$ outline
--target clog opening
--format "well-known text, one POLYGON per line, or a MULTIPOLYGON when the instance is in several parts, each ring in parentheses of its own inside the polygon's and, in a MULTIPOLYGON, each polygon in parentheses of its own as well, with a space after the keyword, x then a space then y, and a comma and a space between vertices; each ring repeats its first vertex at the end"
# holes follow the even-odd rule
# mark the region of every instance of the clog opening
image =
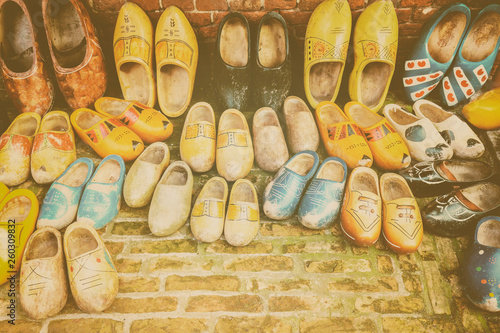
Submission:
POLYGON ((357 191, 368 191, 372 193, 377 195, 379 194, 377 180, 373 177, 375 176, 367 172, 358 172, 354 174, 352 182, 351 181, 352 186, 352 190, 357 191))
POLYGON ((359 101, 368 107, 373 108, 379 104, 383 96, 392 75, 393 66, 389 64, 381 62, 371 62, 364 67, 361 76, 359 96, 359 101))
POLYGON ((30 23, 29 19, 25 14, 21 7, 13 1, 3 3, 1 10, 0 18, 1 26, 1 48, 2 56, 6 66, 12 71, 19 73, 26 72, 33 66, 35 57, 34 52, 34 47, 32 37, 33 32, 30 23))
POLYGON ((233 113, 228 113, 224 115, 224 117, 220 122, 220 131, 232 130, 237 129, 241 130, 245 130, 245 126, 243 120, 240 116, 240 115, 233 113))
POLYGON ((319 117, 322 122, 328 125, 332 124, 336 124, 342 122, 348 121, 348 120, 342 113, 339 107, 335 105, 334 105, 329 104, 322 107, 319 112, 319 117))
POLYGON ((72 259, 86 253, 90 252, 98 248, 98 243, 93 234, 88 229, 82 228, 77 228, 72 230, 68 237, 66 249, 68 251, 68 255, 69 259, 72 259))
POLYGON ((478 62, 484 60, 494 51, 500 36, 500 14, 495 12, 488 12, 481 16, 472 27, 463 44, 462 53, 463 58, 472 62, 478 62))
POLYGON ((393 108, 389 110, 389 115, 395 123, 399 124, 400 125, 409 125, 420 119, 415 116, 404 111, 399 108, 393 108))
POLYGON ((304 176, 308 174, 314 165, 314 157, 308 154, 301 154, 297 155, 290 161, 286 164, 287 168, 293 171, 302 176, 304 176))
POLYGON ((214 120, 212 116, 212 113, 209 107, 205 105, 200 105, 195 108, 189 113, 189 122, 187 123, 199 122, 203 122, 203 121, 207 122, 214 123, 214 120))
POLYGON ((232 189, 232 202, 248 202, 252 203, 256 202, 256 199, 252 188, 251 185, 245 182, 242 182, 237 185, 237 187, 232 189))
POLYGON ((67 132, 69 129, 69 123, 65 117, 61 115, 50 115, 46 115, 43 122, 41 127, 40 128, 40 132, 54 131, 67 132))
POLYGON ((422 103, 419 107, 420 112, 433 123, 439 123, 451 117, 453 115, 452 114, 445 111, 443 109, 436 106, 432 104, 426 103, 422 103))
POLYGON ((465 14, 460 12, 449 12, 436 26, 429 38, 427 46, 430 56, 436 61, 442 63, 446 63, 451 60, 467 24, 467 19, 465 14))
POLYGON ((104 99, 106 100, 101 100, 100 107, 103 111, 113 116, 118 116, 122 114, 130 103, 129 101, 112 99, 104 99))
POLYGON ((352 118, 357 124, 363 128, 366 128, 374 125, 381 121, 383 118, 369 109, 362 105, 356 104, 349 107, 349 113, 352 118))
POLYGON ((337 86, 340 82, 339 77, 340 77, 343 64, 339 62, 323 62, 315 64, 311 67, 309 75, 309 87, 311 94, 316 101, 316 102, 329 101, 333 98, 337 86))
POLYGON ((8 133, 11 134, 16 135, 33 136, 35 135, 37 131, 38 123, 36 119, 30 116, 25 116, 14 121, 9 129, 8 133))
POLYGON ((318 172, 317 177, 319 179, 325 179, 340 182, 344 179, 344 176, 345 170, 342 164, 336 161, 330 161, 326 163, 322 165, 322 166, 318 172))
POLYGON ((445 179, 449 179, 453 177, 460 182, 467 182, 478 181, 486 178, 491 175, 492 170, 489 166, 483 163, 476 161, 467 161, 454 160, 442 162, 439 166, 435 168, 438 174, 442 176, 445 179))
POLYGON ((292 114, 300 112, 310 112, 309 108, 307 106, 304 101, 303 102, 300 98, 294 97, 292 98, 288 97, 285 101, 284 105, 283 110, 285 114, 292 114))
POLYGON ((18 196, 14 197, 7 202, 0 213, 0 221, 5 222, 11 221, 15 221, 16 224, 21 223, 27 218, 31 210, 32 205, 31 201, 28 197, 24 196, 18 196))
POLYGON ((168 185, 181 186, 185 185, 187 182, 188 176, 187 172, 184 168, 179 166, 180 167, 173 167, 170 171, 167 177, 164 178, 161 183, 164 185, 168 185))
POLYGON ((223 200, 224 198, 225 191, 225 187, 223 183, 219 180, 215 180, 211 181, 206 184, 206 190, 203 192, 207 193, 204 196, 216 199, 223 200))
POLYGON ((72 68, 81 64, 86 56, 87 41, 84 29, 77 10, 71 1, 66 1, 48 0, 47 5, 47 13, 45 18, 45 26, 53 48, 53 53, 59 65, 64 68, 72 68))
POLYGON ((85 130, 90 128, 103 119, 99 116, 87 111, 82 111, 77 115, 76 119, 76 123, 80 126, 82 130, 85 130))
POLYGON ((118 75, 122 85, 124 87, 123 92, 124 98, 128 100, 137 101, 144 104, 148 104, 150 97, 150 79, 151 81, 150 75, 144 65, 138 63, 132 62, 127 62, 122 64, 119 68, 118 75))
POLYGON ((118 161, 110 159, 106 161, 99 167, 91 181, 99 183, 112 183, 117 182, 120 176, 121 167, 118 161))
POLYGON ((393 177, 388 177, 383 183, 381 187, 381 192, 383 196, 385 201, 391 201, 402 198, 412 198, 413 196, 405 181, 399 178, 393 177))
POLYGON ((187 101, 190 88, 189 74, 185 69, 175 65, 168 64, 161 67, 158 76, 158 97, 159 103, 162 107, 162 110, 167 113, 176 113, 184 107, 187 101))
POLYGON ((74 165, 62 176, 56 181, 59 183, 72 187, 77 187, 81 186, 84 182, 89 172, 89 168, 87 164, 83 162, 81 162, 74 165))
POLYGON ((54 257, 58 252, 59 245, 57 238, 52 231, 45 231, 37 234, 33 239, 29 248, 27 248, 26 260, 30 260, 54 257))
POLYGON ((259 34, 258 57, 260 63, 263 67, 270 68, 275 68, 281 66, 284 62, 286 58, 286 42, 284 26, 276 19, 267 19, 261 26, 259 34))
POLYGON ((481 183, 461 190, 463 195, 465 198, 483 211, 491 210, 500 205, 500 186, 492 183, 486 182, 488 183, 481 183))
POLYGON ((259 112, 258 116, 253 118, 254 124, 257 128, 258 127, 270 126, 279 127, 279 122, 277 116, 275 112, 269 109, 270 110, 263 110, 259 112))
POLYGON ((500 221, 492 219, 484 222, 479 226, 477 233, 477 240, 479 244, 486 246, 498 248, 500 249, 500 221))
POLYGON ((145 154, 143 154, 140 158, 141 161, 150 163, 155 164, 160 164, 163 160, 165 158, 165 154, 166 152, 164 147, 160 146, 157 146, 152 148, 148 148, 145 154))
POLYGON ((220 42, 220 54, 223 61, 227 64, 234 67, 243 67, 247 65, 248 61, 248 32, 245 23, 237 16, 226 21, 221 31, 220 42))

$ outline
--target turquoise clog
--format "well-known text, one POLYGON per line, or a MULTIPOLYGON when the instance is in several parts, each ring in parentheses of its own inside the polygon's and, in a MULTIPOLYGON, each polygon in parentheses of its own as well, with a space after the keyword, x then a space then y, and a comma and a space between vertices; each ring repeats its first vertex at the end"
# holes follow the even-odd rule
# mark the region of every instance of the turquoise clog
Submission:
POLYGON ((325 229, 331 227, 340 214, 342 200, 344 193, 347 175, 347 165, 343 160, 337 157, 329 157, 322 163, 302 199, 299 208, 298 214, 299 222, 307 228, 316 229, 325 229))
POLYGON ((101 229, 108 223, 115 218, 118 213, 120 208, 123 184, 125 176, 125 164, 122 158, 117 155, 109 155, 101 161, 92 178, 88 183, 83 193, 77 215, 77 221, 87 223, 96 229, 101 229))
POLYGON ((80 158, 73 162, 54 182, 50 187, 46 195, 42 204, 40 214, 37 223, 37 230, 48 225, 57 229, 61 229, 67 226, 74 221, 77 213, 79 203, 85 186, 90 179, 94 171, 94 164, 90 158, 80 158))
POLYGON ((450 66, 457 52, 458 48, 467 30, 470 20, 471 14, 469 9, 466 5, 454 3, 443 7, 434 14, 427 22, 422 29, 422 33, 414 48, 404 66, 403 84, 406 97, 409 101, 414 102, 428 95, 438 84, 450 66))
POLYGON ((319 164, 319 157, 315 151, 306 150, 296 154, 287 162, 279 170, 272 181, 267 186, 264 193, 264 200, 263 209, 266 216, 272 219, 279 220, 283 220, 293 216, 307 183, 315 173, 319 164))

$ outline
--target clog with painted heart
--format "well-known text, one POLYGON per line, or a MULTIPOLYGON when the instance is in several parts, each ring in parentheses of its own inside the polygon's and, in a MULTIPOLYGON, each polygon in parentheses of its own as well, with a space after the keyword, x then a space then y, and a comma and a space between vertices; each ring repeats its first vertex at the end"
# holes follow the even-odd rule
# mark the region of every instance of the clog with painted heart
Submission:
POLYGON ((96 111, 107 117, 117 119, 139 136, 145 143, 152 143, 165 140, 170 137, 173 131, 173 125, 168 118, 158 111, 139 102, 132 102, 110 97, 105 97, 98 99, 95 103, 95 107, 96 111))
POLYGON ((147 106, 152 108, 156 101, 156 86, 153 69, 153 27, 149 18, 145 12, 136 4, 132 2, 125 2, 119 12, 115 27, 113 41, 114 59, 121 90, 125 100, 136 101, 147 106))
POLYGON ((45 227, 35 231, 28 240, 22 260, 20 275, 19 290, 19 297, 22 308, 31 319, 39 320, 55 315, 65 306, 68 294, 68 289, 65 269, 64 254, 61 234, 57 229, 50 227, 45 227))
POLYGON ((40 124, 40 116, 34 112, 29 112, 18 115, 0 138, 0 182, 8 186, 15 186, 21 184, 29 178, 30 172, 30 156, 33 139, 38 131, 40 124))
POLYGON ((75 111, 71 114, 71 122, 76 132, 83 142, 92 147, 99 156, 103 158, 111 154, 115 154, 121 156, 126 161, 131 161, 140 155, 144 149, 144 145, 140 137, 122 123, 112 117, 108 117, 89 109, 82 108, 75 111))
POLYGON ((480 129, 489 130, 496 130, 500 128, 500 88, 496 88, 481 95, 463 107, 462 112, 463 115, 471 124, 480 129))
POLYGON ((86 185, 90 179, 94 171, 94 163, 88 158, 80 158, 71 164, 63 173, 60 177, 53 182, 44 198, 41 208, 39 218, 37 222, 37 229, 47 226, 51 226, 59 230, 67 226, 75 220, 81 196, 86 185))
POLYGON ((41 122, 39 131, 34 139, 31 156, 31 172, 32 176, 37 183, 42 184, 51 183, 62 174, 71 163, 75 161, 76 157, 75 140, 73 131, 68 114, 62 111, 51 111, 44 116, 41 122))
POLYGON ((68 278, 71 291, 76 304, 80 310, 90 313, 95 313, 102 312, 112 304, 119 288, 119 281, 117 272, 111 257, 100 236, 93 227, 85 223, 75 222, 70 225, 66 230, 64 234, 63 245, 67 267, 68 278))
POLYGON ((193 91, 194 84, 198 60, 198 45, 196 36, 189 22, 183 12, 178 8, 174 6, 170 6, 163 11, 163 13, 157 23, 155 39, 156 73, 158 102, 163 113, 169 117, 177 117, 183 114, 190 103, 193 91))
POLYGON ((294 96, 288 96, 285 100, 283 107, 283 114, 285 118, 287 143, 289 144, 291 153, 295 154, 305 150, 317 151, 319 144, 319 136, 318 129, 315 123, 314 118, 306 103, 301 98, 294 96))

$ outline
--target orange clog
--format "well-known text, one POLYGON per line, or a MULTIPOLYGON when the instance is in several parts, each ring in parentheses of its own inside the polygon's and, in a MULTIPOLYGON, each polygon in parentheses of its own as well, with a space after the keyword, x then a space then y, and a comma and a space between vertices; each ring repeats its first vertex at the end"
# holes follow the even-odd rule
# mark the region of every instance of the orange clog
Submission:
POLYGON ((116 154, 122 157, 124 161, 131 161, 140 155, 144 149, 144 145, 141 139, 133 132, 119 121, 111 117, 107 117, 90 109, 82 108, 75 111, 71 114, 71 122, 75 130, 84 143, 89 145, 103 158, 112 154, 116 154))
POLYGON ((170 137, 173 131, 173 125, 168 118, 158 111, 141 103, 128 101, 110 97, 102 97, 95 102, 95 107, 96 111, 108 117, 117 119, 139 136, 145 143, 152 143, 165 140, 170 137))

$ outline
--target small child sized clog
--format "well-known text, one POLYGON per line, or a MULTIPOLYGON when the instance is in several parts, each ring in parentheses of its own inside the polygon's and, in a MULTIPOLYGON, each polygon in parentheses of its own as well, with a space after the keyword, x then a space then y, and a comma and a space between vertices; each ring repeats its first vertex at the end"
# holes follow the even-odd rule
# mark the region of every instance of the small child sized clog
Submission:
POLYGON ((500 217, 496 216, 487 216, 480 220, 477 225, 474 237, 474 242, 470 247, 464 261, 463 268, 463 272, 466 288, 466 294, 470 301, 480 308, 487 311, 496 312, 500 312, 500 217))
POLYGON ((330 228, 339 216, 347 175, 347 166, 343 160, 337 157, 329 157, 322 163, 307 189, 300 203, 298 214, 299 222, 306 227, 312 229, 323 229, 330 228))
POLYGON ((283 106, 283 114, 285 118, 286 126, 286 132, 287 142, 289 145, 291 153, 296 154, 302 151, 308 150, 315 151, 319 148, 319 133, 313 116, 306 103, 301 98, 294 96, 290 96, 285 99, 283 106))
POLYGON ((60 312, 67 302, 68 290, 62 241, 62 237, 60 233, 57 229, 50 227, 45 227, 35 231, 28 240, 22 260, 19 288, 19 297, 22 308, 30 318, 38 320, 53 316, 60 312))
POLYGON ((44 198, 37 223, 37 229, 47 226, 53 227, 59 230, 67 226, 74 221, 77 214, 79 203, 84 189, 87 183, 90 179, 94 171, 94 163, 88 158, 80 158, 75 161, 65 170, 61 176, 53 182, 44 198))
POLYGON ((275 220, 283 220, 292 216, 296 210, 302 196, 304 190, 308 182, 316 172, 319 164, 319 158, 316 152, 306 150, 294 155, 288 162, 284 164, 276 174, 273 179, 266 187, 264 194, 264 198, 263 209, 266 216, 275 220))
POLYGON ((89 182, 87 184, 83 193, 77 214, 77 221, 86 223, 97 229, 101 229, 116 217, 120 209, 123 184, 125 176, 125 164, 122 158, 117 155, 109 155, 101 161, 89 182))
POLYGON ((67 265, 67 270, 70 288, 76 304, 80 310, 90 313, 95 313, 102 312, 112 304, 118 292, 119 286, 119 281, 116 269, 110 255, 101 238, 94 228, 86 223, 76 222, 70 225, 66 230, 64 234, 63 246, 67 265))

